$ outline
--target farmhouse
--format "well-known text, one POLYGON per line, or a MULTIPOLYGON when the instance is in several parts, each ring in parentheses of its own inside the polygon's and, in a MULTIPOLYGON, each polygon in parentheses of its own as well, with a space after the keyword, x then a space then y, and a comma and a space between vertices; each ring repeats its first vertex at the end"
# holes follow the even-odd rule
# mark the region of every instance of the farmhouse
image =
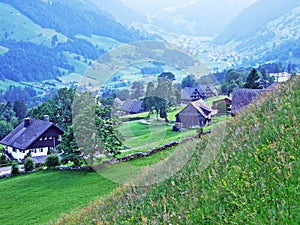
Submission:
POLYGON ((35 119, 31 118, 25 118, 24 121, 20 124, 0 142, 2 144, 6 146, 5 151, 8 157, 12 160, 17 160, 20 162, 24 161, 25 157, 30 153, 32 158, 34 159, 36 163, 42 163, 46 158, 47 154, 49 150, 55 150, 57 145, 61 143, 61 138, 64 132, 63 130, 53 123, 48 121, 48 117, 46 115, 44 120, 35 119))
POLYGON ((212 115, 212 109, 208 106, 206 104, 203 99, 199 99, 199 100, 191 102, 182 110, 177 114, 176 115, 176 121, 177 123, 181 123, 182 127, 192 128, 197 127, 203 127, 206 125, 211 123, 212 115))
POLYGON ((142 112, 143 112, 142 103, 144 102, 137 100, 135 100, 129 99, 125 101, 121 107, 121 110, 125 112, 126 113, 132 114, 136 114, 142 112))
POLYGON ((189 87, 185 87, 182 91, 182 100, 183 102, 187 102, 196 101, 200 99, 206 99, 206 97, 205 93, 200 86, 201 85, 197 85, 197 86, 193 88, 189 87))
POLYGON ((280 73, 271 73, 269 74, 272 78, 273 76, 275 80, 275 82, 284 82, 288 81, 291 77, 291 74, 290 74, 286 72, 282 72, 280 73))

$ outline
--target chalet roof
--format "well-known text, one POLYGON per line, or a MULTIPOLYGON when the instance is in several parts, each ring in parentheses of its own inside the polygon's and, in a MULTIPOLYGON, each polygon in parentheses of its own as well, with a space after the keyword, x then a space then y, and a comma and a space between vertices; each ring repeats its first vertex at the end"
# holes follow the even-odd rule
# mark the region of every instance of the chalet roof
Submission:
POLYGON ((25 150, 42 135, 50 128, 54 126, 58 129, 63 133, 63 130, 52 122, 37 119, 29 118, 28 119, 31 123, 27 126, 25 126, 25 120, 20 124, 10 133, 3 139, 2 139, 0 143, 4 145, 14 147, 23 150, 25 150))
POLYGON ((241 110, 245 108, 252 102, 257 99, 257 97, 261 95, 264 91, 265 90, 259 89, 248 89, 242 88, 244 89, 235 89, 233 90, 232 99, 232 106, 231 111, 232 115, 234 115, 238 114, 241 110))
POLYGON ((195 86, 197 87, 185 87, 182 91, 182 99, 190 99, 195 90, 197 90, 201 96, 205 96, 205 92, 203 90, 200 85, 195 86))

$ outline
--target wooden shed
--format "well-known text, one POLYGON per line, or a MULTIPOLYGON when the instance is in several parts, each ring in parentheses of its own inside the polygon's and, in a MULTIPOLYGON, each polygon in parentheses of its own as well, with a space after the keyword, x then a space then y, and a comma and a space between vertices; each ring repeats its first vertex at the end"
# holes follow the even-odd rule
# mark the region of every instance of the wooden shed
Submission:
POLYGON ((181 123, 184 128, 204 127, 206 125, 211 123, 212 115, 212 109, 208 106, 206 105, 205 101, 201 99, 190 103, 182 110, 177 114, 176 115, 176 121, 177 123, 181 123))

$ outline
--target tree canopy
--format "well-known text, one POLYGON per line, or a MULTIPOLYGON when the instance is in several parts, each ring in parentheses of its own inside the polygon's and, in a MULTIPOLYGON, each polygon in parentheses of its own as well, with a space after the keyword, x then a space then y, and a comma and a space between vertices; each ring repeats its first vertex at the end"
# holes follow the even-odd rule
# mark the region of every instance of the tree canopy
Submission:
POLYGON ((260 80, 262 76, 261 74, 257 69, 253 68, 248 76, 246 80, 246 82, 244 86, 246 88, 257 89, 261 89, 262 87, 261 82, 260 84, 260 80))

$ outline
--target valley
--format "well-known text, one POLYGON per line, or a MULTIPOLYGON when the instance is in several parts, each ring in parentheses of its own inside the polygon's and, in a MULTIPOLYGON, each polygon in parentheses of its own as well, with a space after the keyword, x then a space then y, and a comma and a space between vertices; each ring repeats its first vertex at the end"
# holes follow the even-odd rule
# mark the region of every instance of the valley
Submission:
POLYGON ((300 0, 247 0, 241 1, 169 0, 163 1, 151 0, 26 0, 0 0, 0 193, 0 224, 44 224, 55 225, 78 224, 292 224, 300 220, 299 172, 300 168, 299 140, 300 56, 300 0))

